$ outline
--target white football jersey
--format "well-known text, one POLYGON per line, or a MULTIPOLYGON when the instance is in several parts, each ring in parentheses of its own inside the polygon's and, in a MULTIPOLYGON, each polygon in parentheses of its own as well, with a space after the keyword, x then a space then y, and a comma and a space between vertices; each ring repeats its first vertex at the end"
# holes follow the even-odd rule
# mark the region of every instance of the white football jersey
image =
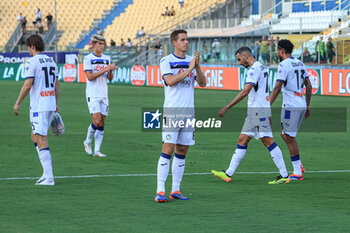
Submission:
POLYGON ((268 72, 266 67, 258 61, 255 61, 248 71, 245 84, 251 84, 254 86, 248 95, 248 115, 252 115, 259 117, 267 117, 271 116, 270 104, 269 97, 268 76, 268 72))
MULTIPOLYGON (((99 77, 91 81, 90 82, 87 78, 86 81, 86 97, 108 98, 108 94, 107 79, 108 72, 106 72, 99 77)), ((90 54, 84 57, 84 72, 88 71, 92 71, 92 73, 97 73, 110 64, 110 57, 106 55, 102 54, 101 56, 97 56, 93 53, 90 53, 90 54)))
POLYGON ((56 64, 52 58, 44 54, 40 53, 30 58, 26 61, 25 68, 24 77, 27 79, 33 78, 34 80, 33 84, 30 91, 30 112, 34 112, 55 111, 56 109, 55 84, 58 77, 58 69, 56 64))
POLYGON ((277 80, 284 83, 282 87, 283 97, 283 107, 306 107, 306 103, 305 98, 303 92, 303 84, 305 80, 309 77, 307 70, 304 64, 298 59, 290 57, 281 62, 278 67, 277 80))
POLYGON ((177 75, 183 72, 188 69, 192 57, 187 55, 183 58, 179 57, 174 54, 171 54, 161 59, 160 64, 161 75, 162 75, 164 85, 165 99, 163 107, 187 107, 194 108, 194 81, 196 77, 196 73, 195 69, 182 81, 171 87, 167 85, 164 79, 164 76, 169 75, 177 75))

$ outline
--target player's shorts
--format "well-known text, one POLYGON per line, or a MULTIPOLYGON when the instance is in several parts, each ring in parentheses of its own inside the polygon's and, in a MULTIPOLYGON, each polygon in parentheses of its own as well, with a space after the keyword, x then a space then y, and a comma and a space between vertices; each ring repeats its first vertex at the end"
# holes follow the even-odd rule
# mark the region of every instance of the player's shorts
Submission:
POLYGON ((296 137, 297 134, 302 122, 305 115, 306 109, 307 108, 282 108, 281 115, 281 123, 282 131, 281 129, 282 134, 285 134, 291 137, 296 137))
POLYGON ((194 117, 185 118, 177 119, 178 121, 183 120, 185 123, 185 127, 175 127, 173 126, 166 128, 165 125, 169 125, 170 118, 174 123, 176 118, 171 118, 167 117, 166 120, 163 118, 162 138, 162 142, 165 143, 177 144, 190 146, 195 144, 195 127, 191 127, 191 125, 186 125, 187 120, 191 121, 194 117))
POLYGON ((101 98, 87 97, 87 102, 90 114, 100 113, 103 115, 108 116, 109 106, 109 102, 108 98, 101 98))
POLYGON ((38 134, 43 136, 47 136, 47 134, 49 127, 50 127, 54 112, 55 111, 47 111, 43 112, 30 112, 30 124, 31 122, 32 131, 34 134, 38 134))
POLYGON ((272 131, 269 119, 269 117, 258 118, 256 117, 251 117, 247 116, 244 123, 241 133, 249 136, 258 140, 259 139, 265 137, 273 137, 272 131))

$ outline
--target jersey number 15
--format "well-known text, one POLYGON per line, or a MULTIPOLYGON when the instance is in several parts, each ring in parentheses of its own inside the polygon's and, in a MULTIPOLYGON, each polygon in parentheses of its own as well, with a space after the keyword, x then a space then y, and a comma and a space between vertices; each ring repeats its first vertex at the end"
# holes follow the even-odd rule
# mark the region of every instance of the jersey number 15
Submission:
POLYGON ((55 75, 55 67, 49 67, 49 71, 48 72, 48 67, 42 67, 43 72, 44 70, 45 78, 45 84, 46 88, 53 87, 54 87, 55 75), (51 80, 48 79, 51 78, 51 80), (49 76, 50 74, 50 78, 49 76), (51 81, 53 82, 50 82, 51 81))

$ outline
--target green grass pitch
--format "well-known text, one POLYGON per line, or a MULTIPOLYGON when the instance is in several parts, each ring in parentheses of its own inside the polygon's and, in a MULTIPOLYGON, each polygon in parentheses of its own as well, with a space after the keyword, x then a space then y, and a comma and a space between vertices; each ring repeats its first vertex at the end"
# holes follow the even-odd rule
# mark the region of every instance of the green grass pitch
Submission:
MULTIPOLYGON (((35 179, 2 179, 16 177, 39 177, 42 171, 35 149, 30 139, 30 132, 28 98, 22 103, 19 116, 15 117, 12 109, 18 95, 22 83, 7 81, 0 81, 0 120, 1 124, 0 139, 0 232, 6 233, 89 232, 268 232, 350 232, 350 172, 326 173, 305 173, 305 181, 283 185, 267 185, 268 181, 273 179, 278 174, 251 174, 237 173, 231 183, 225 183, 211 175, 185 175, 180 190, 191 199, 185 202, 171 200, 165 204, 155 203, 153 199, 156 191, 156 175, 79 178, 56 178, 56 186, 50 187, 34 186, 35 179)), ((62 84, 59 103, 60 111, 66 126, 66 134, 58 137, 49 134, 49 144, 53 158, 54 176, 108 175, 123 174, 155 174, 158 160, 161 150, 161 134, 157 132, 149 133, 141 131, 141 107, 163 106, 163 88, 120 86, 109 85, 110 114, 106 122, 102 152, 107 154, 108 158, 98 158, 85 155, 82 143, 85 137, 87 128, 91 121, 85 100, 85 84, 62 84)), ((302 161, 307 171, 350 170, 350 137, 348 128, 347 132, 329 133, 319 133, 301 132, 298 137, 302 161)), ((190 148, 186 162, 186 173, 208 173, 212 169, 227 169, 240 132, 214 133, 196 132, 196 145, 190 148)), ((252 141, 249 145, 247 154, 237 172, 264 172, 277 171, 268 152, 260 142, 252 141)), ((232 99, 237 92, 206 90, 195 90, 195 107, 222 107, 232 99)), ((313 96, 311 107, 347 107, 349 116, 350 99, 345 97, 313 96)), ((278 133, 274 133, 277 144, 281 147, 288 170, 293 170, 287 149, 278 133)), ((167 196, 171 188, 171 175, 167 183, 167 196)), ((239 106, 245 106, 247 101, 243 101, 239 106)), ((282 102, 280 97, 276 106, 282 102)))

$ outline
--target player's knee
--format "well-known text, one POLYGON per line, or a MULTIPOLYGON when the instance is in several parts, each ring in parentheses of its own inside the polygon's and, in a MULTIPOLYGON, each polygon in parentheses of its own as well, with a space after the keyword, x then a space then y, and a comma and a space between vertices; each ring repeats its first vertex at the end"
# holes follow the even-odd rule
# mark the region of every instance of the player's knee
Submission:
POLYGON ((177 148, 176 151, 176 153, 182 155, 186 155, 187 151, 187 148, 177 148))
POLYGON ((238 144, 241 145, 247 145, 247 140, 243 137, 239 137, 237 141, 238 144))

